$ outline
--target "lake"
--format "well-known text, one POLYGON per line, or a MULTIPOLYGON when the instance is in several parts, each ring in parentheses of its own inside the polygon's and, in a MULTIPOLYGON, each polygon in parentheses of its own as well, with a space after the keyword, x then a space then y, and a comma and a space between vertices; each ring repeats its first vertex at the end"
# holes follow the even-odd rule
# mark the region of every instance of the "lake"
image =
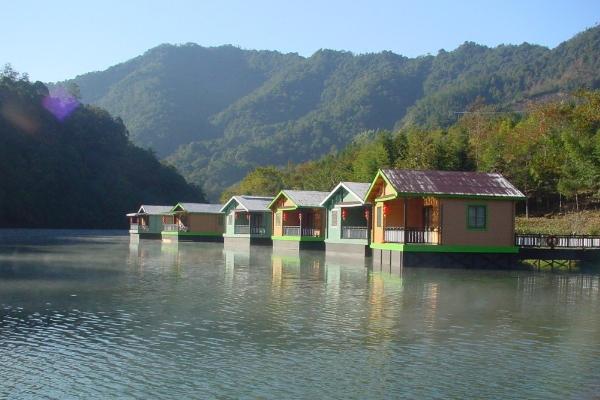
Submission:
POLYGON ((464 398, 590 399, 600 396, 600 277, 594 274, 405 268, 401 273, 376 272, 360 261, 325 258, 325 253, 273 254, 269 247, 254 247, 248 252, 225 251, 222 244, 182 243, 175 245, 152 241, 131 242, 128 236, 111 232, 67 231, 0 231, 0 398, 194 398, 305 399, 464 398))

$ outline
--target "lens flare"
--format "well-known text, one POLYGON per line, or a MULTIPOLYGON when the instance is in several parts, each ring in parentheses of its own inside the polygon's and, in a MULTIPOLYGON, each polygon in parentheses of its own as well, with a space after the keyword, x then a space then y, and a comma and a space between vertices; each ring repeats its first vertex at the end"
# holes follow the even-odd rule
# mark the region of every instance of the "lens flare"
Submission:
POLYGON ((44 97, 42 105, 60 121, 62 121, 68 117, 80 104, 76 97, 71 94, 63 87, 58 86, 51 89, 50 90, 48 95, 44 97))

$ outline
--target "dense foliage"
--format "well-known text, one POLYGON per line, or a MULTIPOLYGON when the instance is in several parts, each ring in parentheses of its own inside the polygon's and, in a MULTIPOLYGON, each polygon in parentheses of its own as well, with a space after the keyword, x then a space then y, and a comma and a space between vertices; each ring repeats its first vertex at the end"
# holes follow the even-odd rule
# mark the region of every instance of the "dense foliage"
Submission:
POLYGON ((204 196, 199 189, 188 184, 173 168, 162 165, 152 152, 136 147, 129 141, 127 131, 121 120, 113 118, 105 111, 93 106, 78 105, 75 98, 54 98, 42 82, 30 83, 26 75, 20 75, 6 67, 0 78, 0 227, 108 228, 125 227, 125 213, 137 209, 142 202, 153 204, 173 204, 178 201, 202 200, 204 196))
POLYGON ((83 101, 99 105, 124 119, 136 144, 152 148, 162 157, 167 157, 189 180, 203 185, 208 195, 213 198, 225 187, 239 180, 254 167, 270 164, 281 165, 305 161, 345 147, 359 133, 366 130, 394 130, 416 126, 426 129, 447 128, 457 122, 457 113, 478 104, 494 104, 497 111, 520 110, 531 100, 546 100, 582 87, 593 89, 600 87, 600 26, 583 32, 552 50, 531 44, 507 45, 490 48, 468 42, 451 52, 442 50, 436 55, 410 59, 388 52, 358 55, 339 51, 321 50, 309 57, 266 51, 248 51, 229 46, 206 48, 193 44, 178 46, 162 45, 134 59, 103 71, 80 76, 71 81, 80 86, 83 101))
POLYGON ((391 167, 414 169, 470 170, 502 173, 530 199, 526 205, 537 211, 557 211, 567 203, 576 209, 600 201, 600 91, 577 91, 570 99, 529 105, 524 113, 494 113, 485 107, 473 110, 447 129, 402 129, 393 134, 386 132, 368 132, 359 136, 343 151, 327 155, 318 160, 282 168, 262 167, 255 169, 240 182, 222 193, 224 199, 233 193, 272 194, 283 188, 315 190, 329 190, 339 181, 371 182, 378 168, 391 167))

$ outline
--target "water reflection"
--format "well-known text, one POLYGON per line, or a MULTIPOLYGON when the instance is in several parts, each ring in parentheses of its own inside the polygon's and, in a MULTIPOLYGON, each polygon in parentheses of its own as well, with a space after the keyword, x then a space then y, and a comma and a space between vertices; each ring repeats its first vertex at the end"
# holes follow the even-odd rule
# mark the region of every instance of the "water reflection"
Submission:
POLYGON ((325 257, 323 253, 309 251, 292 254, 273 254, 269 248, 259 247, 243 251, 224 249, 222 245, 202 243, 163 244, 159 241, 130 242, 127 237, 87 237, 83 240, 39 241, 22 246, 10 243, 0 249, 0 390, 0 398, 42 397, 279 398, 365 398, 372 397, 447 398, 590 398, 600 391, 598 372, 600 368, 600 281, 597 275, 565 275, 507 271, 480 271, 417 269, 394 271, 366 268, 364 260, 325 257))

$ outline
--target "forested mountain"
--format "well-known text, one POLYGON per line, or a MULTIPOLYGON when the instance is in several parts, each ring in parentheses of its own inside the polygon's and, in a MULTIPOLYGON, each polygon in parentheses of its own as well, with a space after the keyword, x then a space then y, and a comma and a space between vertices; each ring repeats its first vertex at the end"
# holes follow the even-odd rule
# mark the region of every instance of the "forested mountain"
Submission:
POLYGON ((110 228, 125 227, 127 222, 124 213, 137 209, 142 202, 152 204, 174 204, 179 201, 202 201, 205 197, 199 189, 189 184, 173 168, 161 164, 152 152, 135 146, 129 140, 127 131, 122 122, 98 107, 81 105, 70 93, 58 91, 52 94, 42 82, 32 83, 25 77, 7 68, 0 75, 0 227, 91 228, 110 228))
POLYGON ((206 48, 193 44, 159 46, 136 58, 103 71, 86 74, 64 83, 78 85, 84 102, 100 105, 125 122, 135 143, 152 149, 172 163, 191 181, 203 185, 210 198, 216 198, 222 189, 239 180, 254 167, 267 164, 283 165, 313 159, 330 151, 344 148, 357 134, 366 130, 398 129, 416 125, 424 128, 447 127, 456 122, 456 113, 481 104, 494 105, 494 110, 513 110, 523 108, 527 102, 552 98, 582 87, 594 89, 600 87, 600 26, 583 32, 553 49, 529 44, 488 47, 469 42, 452 51, 441 50, 437 55, 409 59, 390 52, 356 55, 348 52, 321 50, 309 57, 266 51, 250 51, 229 46, 206 48))
POLYGON ((340 181, 370 182, 379 168, 427 169, 496 172, 503 174, 527 196, 522 212, 530 209, 536 213, 558 212, 570 209, 597 208, 600 204, 600 90, 592 91, 579 90, 567 100, 548 101, 541 104, 529 103, 523 113, 474 113, 463 116, 447 129, 432 129, 404 128, 394 132, 368 132, 360 135, 342 151, 329 154, 317 160, 277 168, 273 166, 259 167, 251 172, 240 182, 224 191, 222 198, 224 200, 237 193, 260 195, 273 194, 284 188, 292 189, 329 191, 340 181))

